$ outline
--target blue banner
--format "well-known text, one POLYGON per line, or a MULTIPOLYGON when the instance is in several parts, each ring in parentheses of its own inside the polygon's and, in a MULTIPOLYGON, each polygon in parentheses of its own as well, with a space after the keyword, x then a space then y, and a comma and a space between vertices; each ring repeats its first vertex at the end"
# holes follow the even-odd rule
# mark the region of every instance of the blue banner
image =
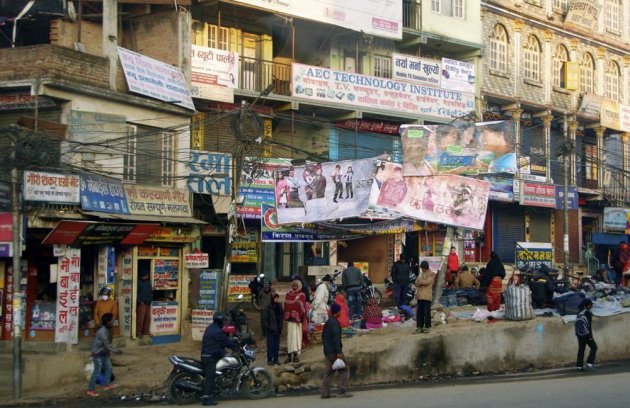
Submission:
POLYGON ((218 269, 204 269, 200 271, 199 280, 199 308, 202 309, 216 310, 217 306, 218 290, 218 279, 222 270, 218 269))
MULTIPOLYGON (((572 210, 576 210, 579 208, 578 201, 578 192, 577 187, 569 187, 568 189, 569 193, 568 198, 568 209, 572 210)), ((564 187, 556 184, 556 209, 564 209, 564 187)))
POLYGON ((113 179, 97 175, 84 173, 81 176, 80 188, 81 202, 81 209, 89 211, 95 211, 120 214, 129 214, 128 206, 122 183, 120 180, 113 179))

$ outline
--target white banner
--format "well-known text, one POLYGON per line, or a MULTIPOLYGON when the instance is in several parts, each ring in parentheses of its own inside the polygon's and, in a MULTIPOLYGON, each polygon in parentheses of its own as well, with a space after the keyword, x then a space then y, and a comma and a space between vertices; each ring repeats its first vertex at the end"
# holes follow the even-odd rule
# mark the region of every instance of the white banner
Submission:
POLYGON ((30 171, 24 171, 24 200, 31 201, 39 201, 65 203, 80 203, 80 178, 79 176, 30 171))
POLYGON ((206 329, 213 321, 214 310, 196 309, 192 309, 191 314, 192 322, 191 326, 192 338, 193 341, 203 341, 203 335, 206 329))
POLYGON ((81 250, 77 248, 67 248, 65 256, 58 258, 58 273, 55 330, 55 343, 78 344, 78 339, 80 278, 81 256, 81 250))
POLYGON ((208 268, 209 264, 209 253, 193 252, 194 253, 184 254, 184 268, 208 268))
POLYGON ((365 107, 385 110, 394 112, 399 111, 428 116, 451 119, 469 114, 475 107, 475 95, 457 91, 440 89, 386 78, 374 77, 334 70, 326 68, 293 63, 292 68, 292 94, 295 98, 346 105, 356 107, 365 107))
POLYGON ((440 61, 420 58, 418 57, 393 53, 392 56, 392 79, 421 84, 439 88, 441 76, 441 65, 440 61))
POLYGON ((195 110, 194 104, 192 100, 189 87, 181 69, 165 63, 134 52, 118 46, 118 53, 127 82, 128 87, 130 91, 161 100, 193 110, 195 110))
POLYGON ((278 224, 300 223, 352 217, 359 216, 367 210, 376 159, 364 159, 360 160, 310 164, 305 166, 280 168, 276 170, 276 179, 275 190, 278 224))
POLYGON ((441 86, 444 89, 454 90, 469 93, 475 93, 475 83, 476 79, 475 72, 475 67, 472 63, 444 58, 443 57, 441 75, 442 75, 441 86))
POLYGON ((402 39, 402 0, 396 0, 280 0, 234 0, 238 2, 247 4, 276 12, 338 26, 372 35, 389 38, 402 39))
POLYGON ((620 130, 624 132, 630 132, 630 105, 619 104, 620 114, 620 130))
POLYGON ((224 50, 199 46, 192 44, 191 71, 191 88, 192 96, 205 99, 233 103, 234 97, 234 89, 239 87, 239 54, 224 50))

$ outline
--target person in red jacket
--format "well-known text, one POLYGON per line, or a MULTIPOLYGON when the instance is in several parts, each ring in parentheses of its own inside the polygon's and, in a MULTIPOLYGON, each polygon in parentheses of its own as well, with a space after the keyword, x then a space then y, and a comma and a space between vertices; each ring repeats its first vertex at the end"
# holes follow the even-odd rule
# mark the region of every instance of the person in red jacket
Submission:
POLYGON ((339 315, 337 318, 342 328, 345 328, 350 326, 349 308, 347 303, 346 298, 343 292, 339 291, 336 295, 334 299, 334 304, 338 304, 341 308, 339 315))
POLYGON ((445 279, 445 287, 452 287, 456 276, 459 270, 459 260, 456 249, 453 245, 447 258, 447 269, 445 279))

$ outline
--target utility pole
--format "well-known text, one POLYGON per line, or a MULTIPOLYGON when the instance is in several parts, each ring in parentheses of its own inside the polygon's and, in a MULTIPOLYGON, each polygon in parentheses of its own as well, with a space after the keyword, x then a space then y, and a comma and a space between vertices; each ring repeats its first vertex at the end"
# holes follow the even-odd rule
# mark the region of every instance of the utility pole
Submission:
POLYGON ((442 256, 441 266, 437 274, 436 280, 437 279, 432 305, 434 306, 439 304, 442 295, 443 289, 443 285, 448 265, 446 258, 450 252, 450 247, 451 247, 455 231, 455 227, 449 226, 447 228, 446 236, 443 243, 442 256))

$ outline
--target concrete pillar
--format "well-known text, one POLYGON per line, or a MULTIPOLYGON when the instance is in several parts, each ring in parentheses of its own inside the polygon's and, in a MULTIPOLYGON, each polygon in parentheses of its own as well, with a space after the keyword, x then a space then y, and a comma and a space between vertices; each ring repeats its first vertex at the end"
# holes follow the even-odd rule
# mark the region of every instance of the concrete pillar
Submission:
POLYGON ((603 173, 605 166, 604 159, 605 161, 604 152, 604 135, 607 127, 599 127, 595 128, 596 135, 597 149, 597 187, 600 191, 603 187, 603 173))
MULTIPOLYGON (((623 91, 623 96, 625 99, 625 104, 630 104, 630 56, 625 56, 623 59, 623 63, 621 67, 622 83, 623 87, 622 89, 627 91, 623 91)), ((626 2, 629 9, 630 9, 630 2, 626 2)), ((623 97, 621 100, 623 104, 623 97)))
POLYGON ((546 104, 551 104, 551 97, 553 86, 553 65, 552 61, 553 53, 552 44, 553 38, 553 34, 550 30, 546 30, 543 34, 544 41, 543 46, 543 61, 541 62, 541 66, 543 69, 541 78, 541 81, 544 85, 544 89, 545 95, 544 99, 546 104))
POLYGON ((118 43, 118 18, 118 4, 117 0, 103 0, 103 12, 102 35, 102 48, 103 56, 109 59, 110 72, 109 73, 110 90, 116 90, 116 86, 118 62, 118 53, 117 49, 118 43))
POLYGON ((521 66, 521 31, 524 25, 523 21, 519 20, 512 21, 514 32, 514 47, 512 47, 514 54, 513 91, 513 96, 520 96, 520 92, 521 74, 520 70, 521 66))
POLYGON ((546 164, 545 162, 546 170, 546 181, 549 182, 551 181, 551 151, 550 147, 551 139, 551 123, 553 119, 553 115, 549 114, 541 117, 543 121, 544 129, 544 138, 545 148, 546 164))

